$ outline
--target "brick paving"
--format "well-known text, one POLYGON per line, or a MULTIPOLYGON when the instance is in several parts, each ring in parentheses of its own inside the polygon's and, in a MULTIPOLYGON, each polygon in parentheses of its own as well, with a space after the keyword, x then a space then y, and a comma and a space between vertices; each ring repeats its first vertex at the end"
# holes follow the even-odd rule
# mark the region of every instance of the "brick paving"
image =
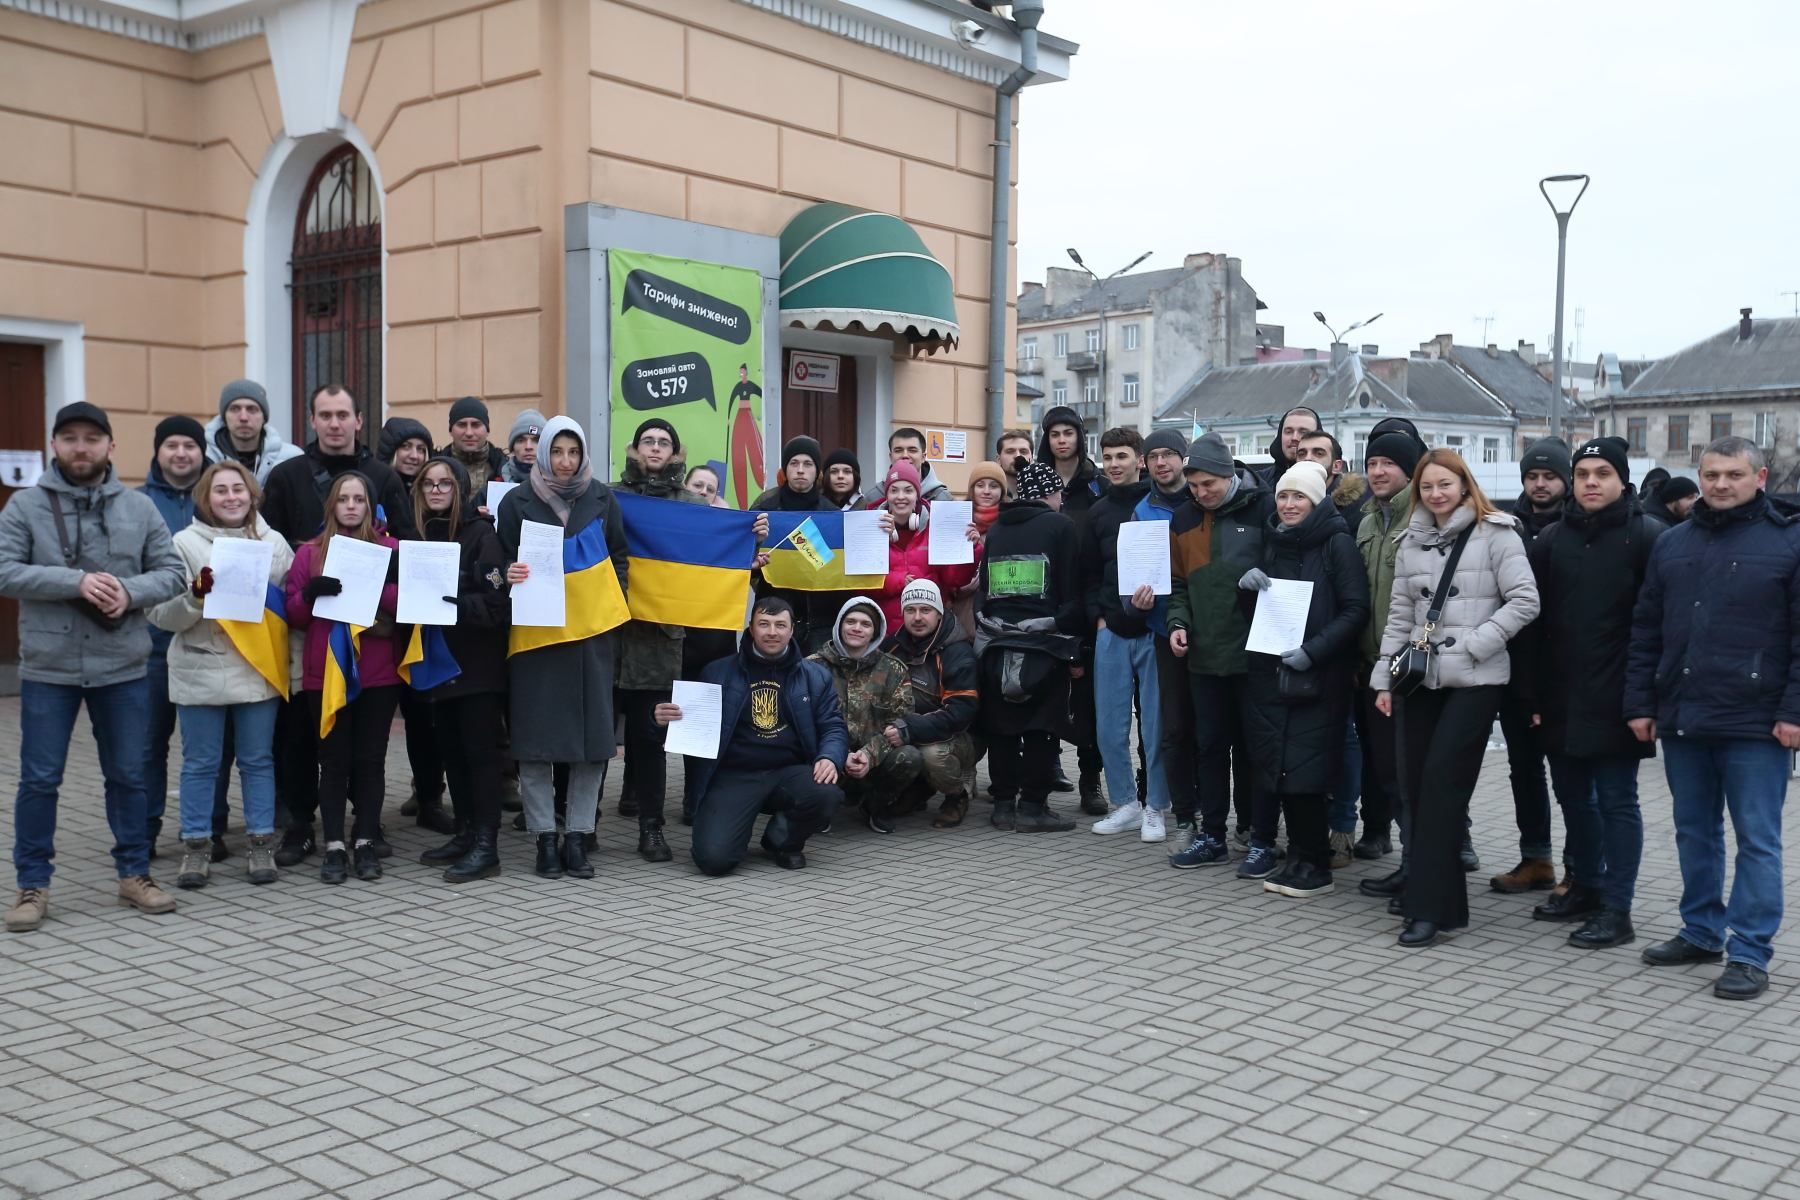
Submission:
MULTIPOLYGON (((757 856, 735 877, 711 881, 692 871, 678 825, 674 865, 642 864, 610 783, 594 882, 536 880, 523 835, 504 830, 502 878, 456 889, 410 860, 428 840, 396 812, 407 776, 396 737, 387 820, 397 853, 380 883, 320 886, 315 862, 269 887, 249 887, 236 856, 173 916, 156 919, 116 907, 92 748, 83 731, 71 759, 50 922, 0 941, 0 1196, 149 1200, 153 1197, 668 1197, 1243 1197, 1800 1199, 1800 1006, 1780 945, 1769 995, 1746 1006, 1711 998, 1712 966, 1651 972, 1636 951, 1676 930, 1673 839, 1659 766, 1643 771, 1648 840, 1634 948, 1583 955, 1527 915, 1532 899, 1487 892, 1485 875, 1512 865, 1515 838, 1503 756, 1490 754, 1477 800, 1477 844, 1484 860, 1470 930, 1424 954, 1395 948, 1397 921, 1352 886, 1380 864, 1342 871, 1337 895, 1304 903, 1212 870, 1177 872, 1134 837, 1000 835, 979 802, 965 828, 934 832, 916 817, 889 838, 849 821, 814 842, 808 871, 784 873, 757 856)), ((0 795, 15 787, 18 700, 0 700, 0 795)))

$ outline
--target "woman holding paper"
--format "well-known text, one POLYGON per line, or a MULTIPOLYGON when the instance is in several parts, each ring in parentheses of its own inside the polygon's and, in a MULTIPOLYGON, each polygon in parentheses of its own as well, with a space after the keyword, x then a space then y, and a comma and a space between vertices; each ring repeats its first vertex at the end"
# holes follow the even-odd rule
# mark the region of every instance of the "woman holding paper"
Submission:
POLYGON ((1246 599, 1259 603, 1276 589, 1273 581, 1302 581, 1312 588, 1301 640, 1280 654, 1249 653, 1246 687, 1249 704, 1243 716, 1252 767, 1257 773, 1253 818, 1256 843, 1273 845, 1278 815, 1286 816, 1289 841, 1288 864, 1262 882, 1266 891, 1303 898, 1332 892, 1327 799, 1341 767, 1341 740, 1355 686, 1357 642, 1370 610, 1367 577, 1360 554, 1336 506, 1326 502, 1327 477, 1322 465, 1303 460, 1286 471, 1276 483, 1275 511, 1263 540, 1260 566, 1247 571, 1238 583, 1246 599))
MULTIPOLYGON (((610 567, 623 594, 629 570, 623 518, 608 486, 593 477, 587 440, 579 424, 563 415, 546 422, 530 480, 504 497, 496 529, 510 561, 505 580, 515 588, 532 578, 528 563, 518 560, 527 522, 562 529, 566 618, 562 628, 532 627, 533 648, 515 649, 509 659, 511 748, 517 760, 527 828, 537 841, 536 873, 545 878, 591 878, 594 871, 586 856, 585 837, 593 832, 606 765, 617 753, 614 724, 614 637, 605 617, 587 608, 586 586, 580 596, 569 581, 610 567), (554 806, 553 768, 561 762, 569 767, 565 832, 559 849, 554 806), (597 626, 607 631, 583 636, 582 628, 597 626), (591 564, 584 559, 596 547, 602 552, 591 564), (583 566, 570 567, 570 558, 582 558, 583 566)), ((522 631, 515 612, 514 645, 522 631)))
POLYGON ((218 580, 211 564, 218 559, 221 574, 228 570, 216 546, 239 540, 268 546, 267 573, 225 581, 233 591, 256 594, 257 612, 265 605, 268 585, 281 586, 294 559, 285 539, 256 514, 261 492, 251 471, 234 459, 211 465, 194 485, 194 521, 173 538, 184 566, 189 588, 148 612, 149 621, 175 635, 168 649, 169 689, 182 730, 183 760, 180 784, 181 835, 184 849, 177 884, 187 889, 206 885, 211 858, 214 793, 227 730, 231 731, 244 801, 248 839, 247 878, 254 884, 274 882, 278 874, 274 859, 275 792, 273 754, 276 714, 286 690, 287 659, 284 635, 273 644, 258 622, 225 622, 205 616, 205 602, 218 580))
MULTIPOLYGON (((397 561, 390 553, 388 575, 379 592, 375 622, 361 633, 354 661, 361 691, 337 712, 330 731, 319 740, 319 800, 325 851, 320 871, 322 883, 344 883, 353 859, 357 878, 369 881, 382 877, 378 845, 389 735, 401 688, 393 617, 397 606, 397 561), (354 809, 353 846, 346 846, 345 819, 347 801, 354 809)), ((324 501, 324 527, 316 537, 298 547, 286 581, 287 618, 291 628, 304 631, 302 683, 309 717, 317 726, 323 714, 331 637, 339 622, 314 616, 315 601, 344 592, 343 581, 323 572, 332 540, 339 536, 395 549, 397 542, 373 524, 373 487, 362 473, 349 470, 333 481, 324 501)))
POLYGON ((883 499, 872 506, 883 512, 883 528, 888 532, 890 543, 888 572, 877 598, 890 629, 899 629, 903 623, 900 598, 907 585, 916 580, 929 580, 937 584, 942 594, 953 595, 975 580, 979 563, 979 550, 973 563, 935 564, 930 562, 926 507, 921 500, 921 476, 911 461, 900 459, 891 464, 883 483, 883 499))
MULTIPOLYGON (((419 628, 421 637, 440 635, 456 673, 447 680, 414 692, 422 701, 445 772, 455 815, 455 833, 446 844, 421 853, 422 864, 443 866, 446 882, 461 883, 501 873, 496 844, 500 820, 501 739, 507 683, 506 640, 510 616, 505 575, 509 559, 491 520, 482 515, 464 466, 453 457, 432 457, 417 477, 412 489, 415 524, 424 542, 453 542, 460 548, 456 591, 441 598, 456 607, 454 624, 419 628)), ((408 691, 422 681, 415 665, 408 691)))
POLYGON ((1429 946, 1439 934, 1467 926, 1466 878, 1459 857, 1468 806, 1505 685, 1510 681, 1509 643, 1537 616, 1541 603, 1516 519, 1493 508, 1455 450, 1435 449, 1420 457, 1412 477, 1416 505, 1396 552, 1391 608, 1370 682, 1379 712, 1397 717, 1402 778, 1411 823, 1407 830, 1407 878, 1400 906, 1407 923, 1398 940, 1403 947, 1429 946), (1403 696, 1393 693, 1392 657, 1419 640, 1428 644, 1431 662, 1421 684, 1403 696))

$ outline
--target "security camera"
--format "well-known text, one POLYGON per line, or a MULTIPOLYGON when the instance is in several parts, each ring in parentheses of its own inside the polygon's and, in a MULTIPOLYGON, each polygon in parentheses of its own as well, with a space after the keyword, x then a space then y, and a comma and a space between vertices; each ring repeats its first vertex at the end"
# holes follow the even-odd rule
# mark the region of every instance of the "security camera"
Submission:
POLYGON ((959 44, 965 48, 972 49, 985 42, 989 31, 982 25, 972 20, 965 19, 952 22, 951 30, 959 44))

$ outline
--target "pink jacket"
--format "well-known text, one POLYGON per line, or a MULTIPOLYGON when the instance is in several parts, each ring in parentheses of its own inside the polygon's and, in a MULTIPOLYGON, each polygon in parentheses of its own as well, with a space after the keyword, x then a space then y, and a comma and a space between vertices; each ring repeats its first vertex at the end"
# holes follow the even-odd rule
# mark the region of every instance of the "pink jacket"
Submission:
POLYGON ((900 529, 896 540, 890 542, 890 566, 882 589, 876 597, 892 632, 902 627, 901 596, 906 585, 916 579, 928 579, 938 584, 947 606, 957 591, 975 580, 980 558, 980 547, 976 551, 976 562, 972 564, 929 564, 928 559, 928 533, 924 530, 915 531, 900 529))
MULTIPOLYGON (((302 688, 306 691, 322 691, 324 667, 331 622, 313 620, 312 605, 302 594, 304 585, 320 573, 324 556, 322 547, 309 542, 298 547, 285 582, 286 612, 290 629, 305 631, 302 688)), ((376 637, 366 632, 361 636, 358 663, 359 678, 363 687, 393 686, 402 682, 396 671, 402 649, 392 637, 376 637)), ((378 605, 378 615, 392 618, 397 608, 397 582, 384 585, 378 605)), ((397 549, 398 542, 385 534, 379 534, 376 539, 382 545, 397 549)))

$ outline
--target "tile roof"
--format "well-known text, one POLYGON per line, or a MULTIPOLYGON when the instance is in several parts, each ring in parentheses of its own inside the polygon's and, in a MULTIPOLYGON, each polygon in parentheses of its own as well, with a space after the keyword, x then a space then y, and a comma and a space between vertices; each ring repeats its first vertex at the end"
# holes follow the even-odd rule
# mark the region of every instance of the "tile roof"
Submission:
POLYGON ((1507 411, 1453 365, 1445 361, 1425 359, 1367 359, 1353 353, 1335 369, 1325 360, 1269 363, 1202 370, 1184 384, 1157 413, 1158 418, 1183 417, 1212 423, 1277 416, 1295 406, 1309 406, 1323 413, 1352 409, 1365 383, 1369 391, 1370 406, 1393 414, 1504 418, 1507 411), (1404 393, 1391 381, 1404 375, 1404 393))
POLYGON ((1550 381, 1513 350, 1497 351, 1492 357, 1484 347, 1451 344, 1447 357, 1520 417, 1547 418, 1552 389, 1550 381))
POLYGON ((1624 399, 1635 400, 1651 396, 1779 390, 1800 390, 1800 318, 1752 320, 1751 337, 1741 342, 1735 325, 1649 365, 1631 383, 1624 399))

